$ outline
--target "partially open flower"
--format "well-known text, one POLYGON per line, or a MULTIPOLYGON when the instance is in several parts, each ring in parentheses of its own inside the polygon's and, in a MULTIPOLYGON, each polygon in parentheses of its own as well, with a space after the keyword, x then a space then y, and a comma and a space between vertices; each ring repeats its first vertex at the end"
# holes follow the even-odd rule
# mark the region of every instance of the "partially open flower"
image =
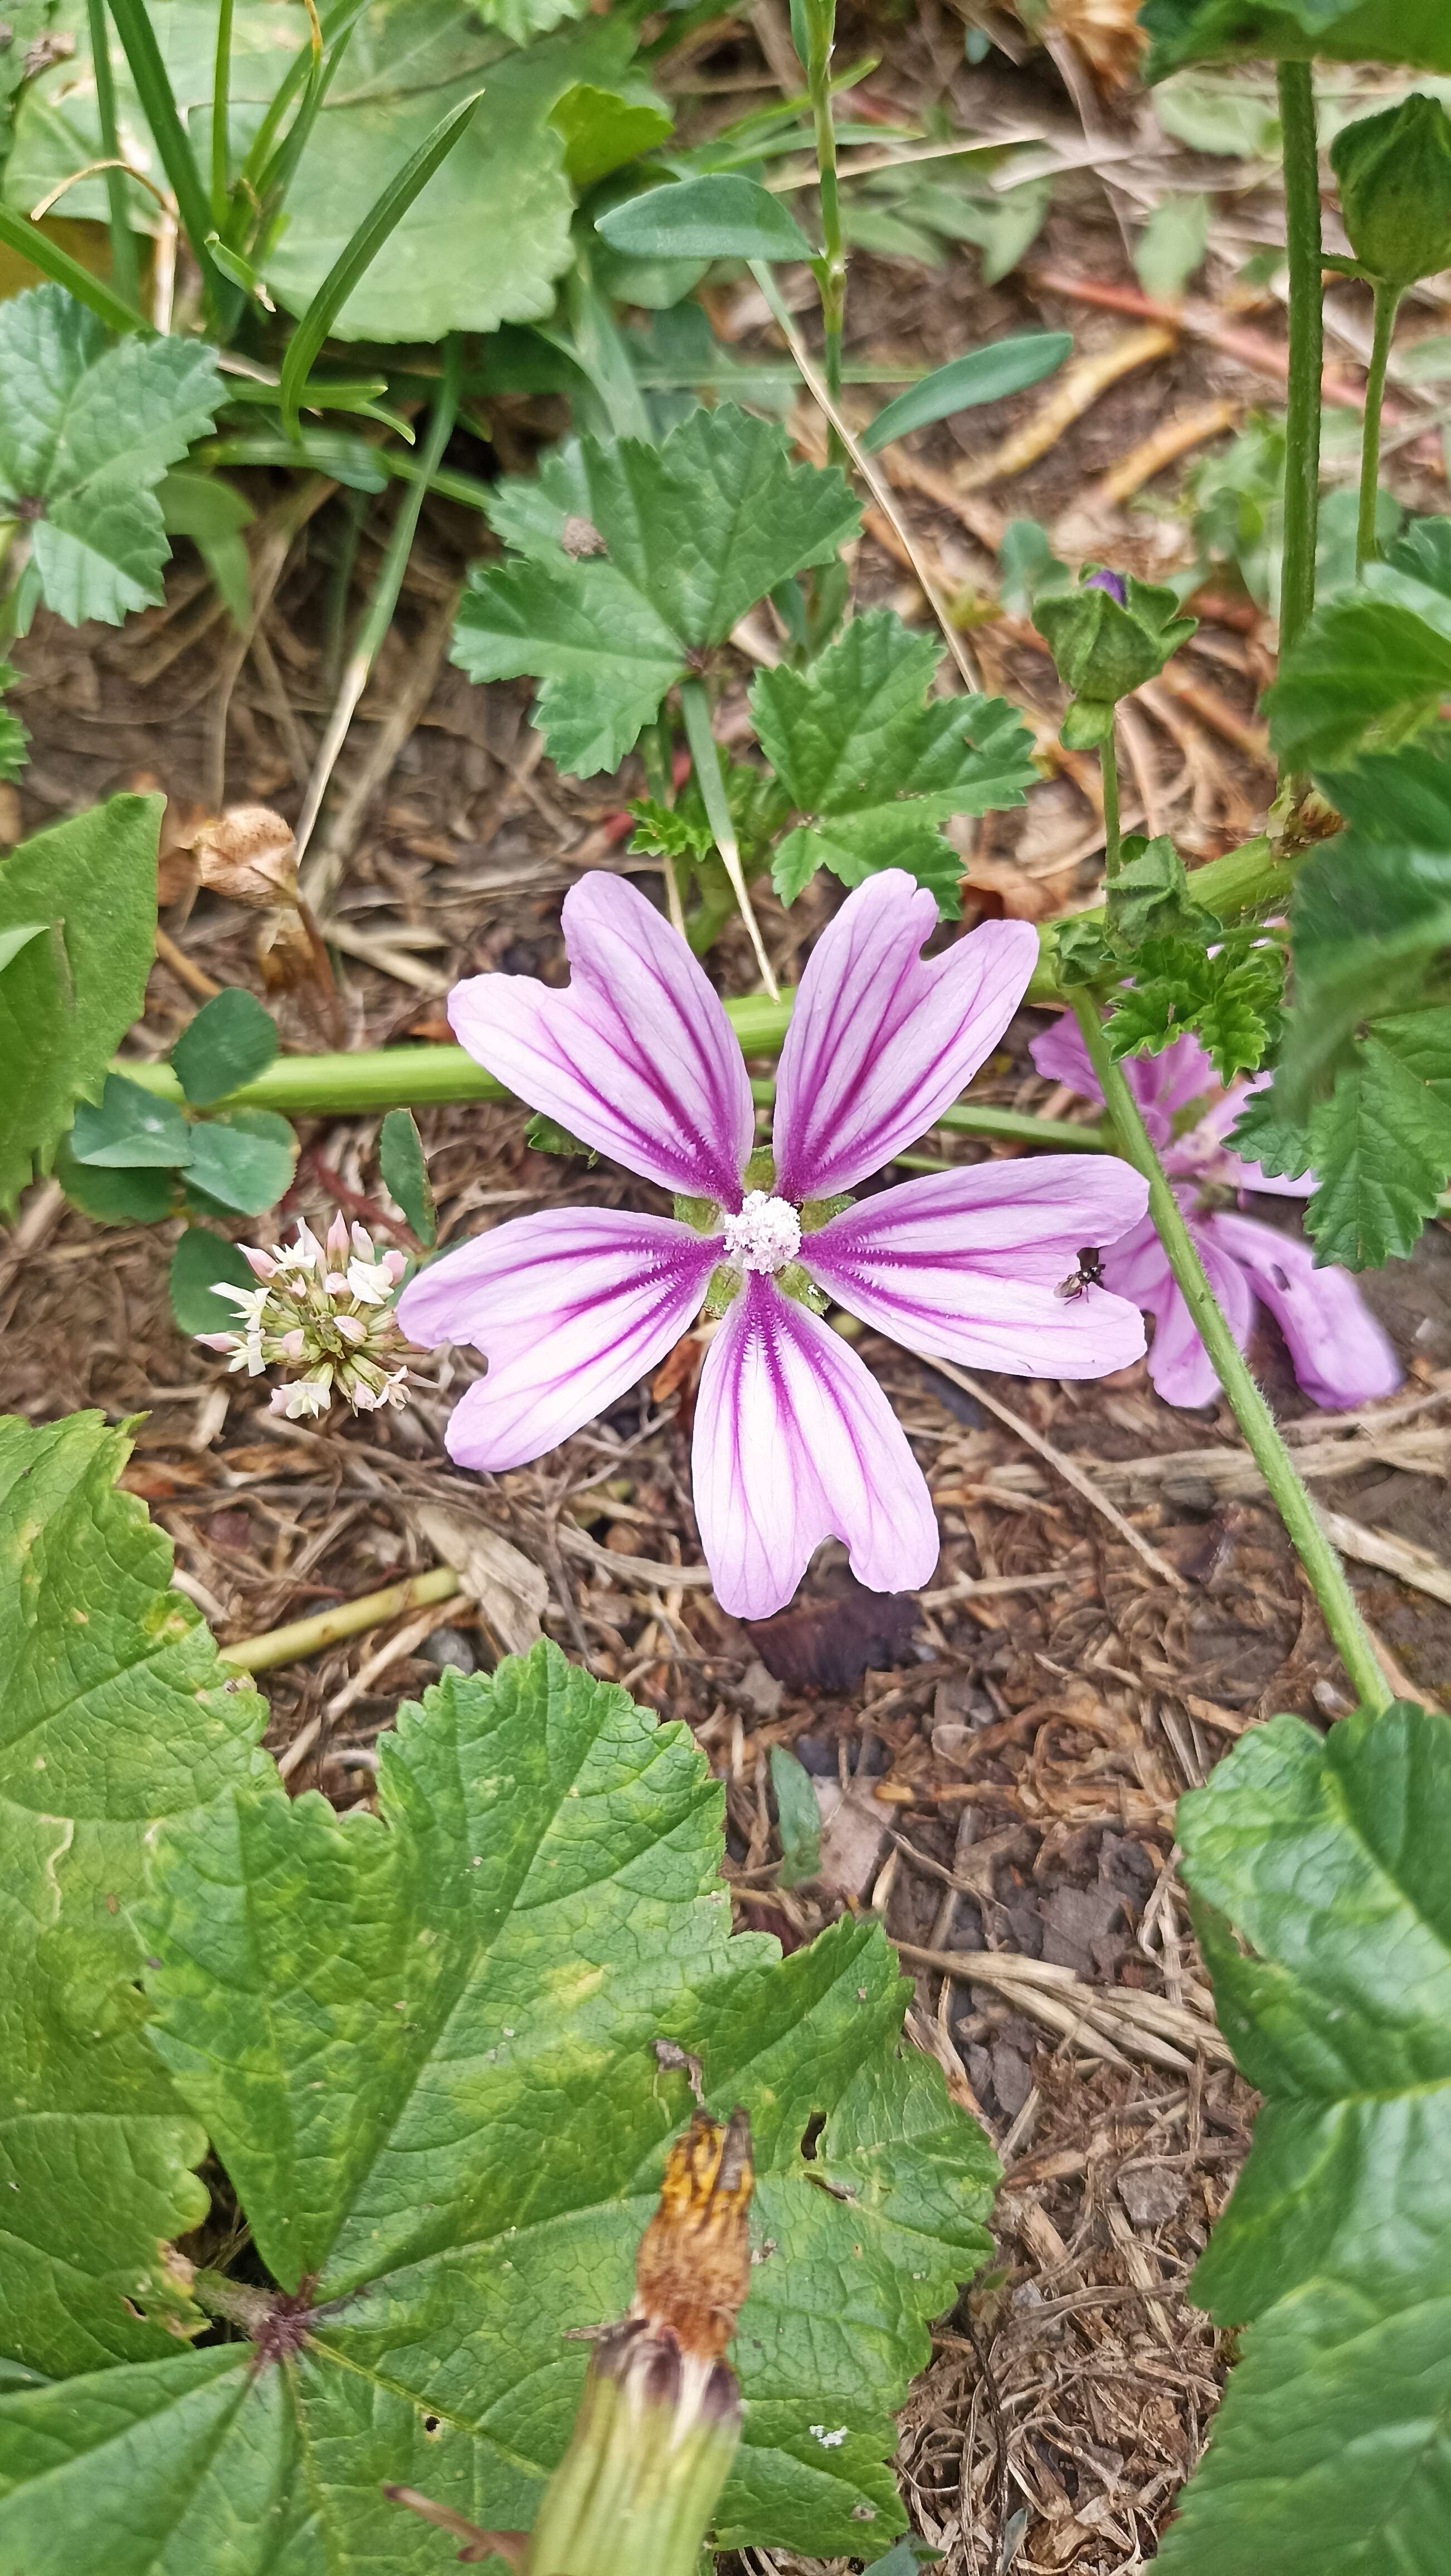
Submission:
POLYGON ((406 1347, 395 1318, 393 1301, 407 1265, 402 1254, 392 1249, 377 1253, 367 1231, 338 1214, 323 1243, 300 1221, 294 1243, 271 1248, 240 1247, 259 1285, 247 1290, 219 1281, 214 1290, 238 1310, 238 1330, 195 1337, 207 1347, 227 1355, 230 1371, 258 1375, 275 1366, 288 1381, 271 1392, 271 1410, 293 1419, 314 1418, 329 1410, 335 1391, 357 1412, 406 1403, 406 1370, 400 1358, 406 1347))
POLYGON ((1075 698, 1063 727, 1063 740, 1071 747, 1088 749, 1109 736, 1115 704, 1157 674, 1195 629, 1195 620, 1181 616, 1174 591, 1097 567, 1082 577, 1076 589, 1043 594, 1034 601, 1033 621, 1049 646, 1060 676, 1075 698))

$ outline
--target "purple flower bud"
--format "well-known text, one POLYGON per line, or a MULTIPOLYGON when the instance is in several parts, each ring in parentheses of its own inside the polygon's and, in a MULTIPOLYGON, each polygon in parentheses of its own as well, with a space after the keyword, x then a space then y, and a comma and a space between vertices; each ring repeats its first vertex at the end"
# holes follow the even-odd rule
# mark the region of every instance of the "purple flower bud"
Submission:
POLYGON ((1082 586, 1086 589, 1092 588, 1106 591, 1122 608, 1127 606, 1126 584, 1122 576, 1108 569, 1100 569, 1089 576, 1082 586))

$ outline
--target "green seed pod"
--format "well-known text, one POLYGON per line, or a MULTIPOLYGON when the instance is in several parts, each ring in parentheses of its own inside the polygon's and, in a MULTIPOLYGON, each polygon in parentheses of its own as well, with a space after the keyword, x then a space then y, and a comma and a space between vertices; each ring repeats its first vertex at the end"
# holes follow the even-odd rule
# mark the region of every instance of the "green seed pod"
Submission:
POLYGON ((1356 257, 1376 280, 1401 289, 1451 266, 1451 119, 1437 99, 1414 92, 1398 105, 1345 127, 1334 141, 1330 156, 1339 186, 1345 227, 1356 257))
POLYGON ((1078 589, 1042 596, 1034 603, 1033 620, 1050 647, 1059 675, 1076 699, 1096 708, 1108 708, 1158 673, 1195 628, 1195 620, 1182 617, 1173 591, 1098 569, 1082 576, 1078 589))

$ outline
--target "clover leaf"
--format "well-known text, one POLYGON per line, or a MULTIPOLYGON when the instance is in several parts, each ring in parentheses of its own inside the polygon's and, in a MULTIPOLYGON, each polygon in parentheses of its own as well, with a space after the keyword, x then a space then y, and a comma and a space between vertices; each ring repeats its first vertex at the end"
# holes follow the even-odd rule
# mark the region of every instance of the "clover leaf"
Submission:
MULTIPOLYGON (((199 2160, 206 2134, 242 2213, 240 2271, 197 2275, 199 2297, 241 2337, 144 2360, 113 2269, 92 2290, 118 2314, 77 2351, 38 2302, 18 2303, 3 2342, 22 2367, 56 2376, 0 2394, 0 2560, 45 2576, 112 2576, 119 2532, 143 2536, 152 2561, 274 2576, 311 2562, 309 2533, 325 2528, 331 2576, 399 2576, 446 2562, 445 2543, 383 2502, 383 2483, 408 2484, 492 2527, 524 2527, 570 2431, 588 2351, 576 2332, 622 2312, 667 2147, 691 2111, 680 2052, 700 2060, 708 2097, 749 2109, 757 2152, 758 2257, 734 2352, 746 2400, 746 2433, 717 2519, 720 2546, 778 2543, 811 2555, 879 2556, 903 2523, 890 2470, 891 2413, 930 2350, 925 2326, 982 2258, 995 2162, 930 2061, 900 2050, 906 1986, 879 1925, 845 1920, 786 1960, 769 1937, 729 1934, 720 1791, 692 1740, 542 1646, 489 1677, 448 1676, 379 1743, 378 1813, 339 1816, 316 1794, 290 1802, 273 1774, 245 1780, 152 1692, 144 1640, 181 1654, 186 1627, 133 1588, 108 1635, 141 1663, 140 1687, 79 1705, 73 1722, 125 1724, 124 1829, 84 1879, 122 1892, 110 1935, 129 1981, 135 1856, 146 1834, 154 1856, 141 1925, 158 2101, 185 2106, 162 2168, 175 2187, 178 2144, 199 2160)), ((198 2218, 200 2195, 142 2193, 102 2049, 78 2069, 58 2059, 52 2139, 70 2123, 91 2142, 86 2169, 57 2157, 49 2206, 25 2222, 53 2275, 112 2208, 145 2207, 150 2273, 187 2277, 156 2236, 198 2218)), ((93 1654, 90 1630, 71 1643, 73 1587, 91 1568, 32 1561, 25 1614, 67 1642, 38 1659, 48 1674, 93 1654)), ((34 1838, 37 1874, 71 1867, 63 1817, 34 1838)), ((142 2049, 140 2000, 126 1981, 104 2003, 142 2049)))
POLYGON ((1037 776, 1030 737, 1016 709, 1000 698, 928 695, 941 658, 932 642, 911 633, 892 611, 861 615, 802 672, 783 664, 759 674, 751 689, 751 710, 762 746, 801 819, 776 850, 772 882, 789 904, 823 863, 851 887, 885 867, 905 868, 936 895, 943 917, 958 917, 962 861, 938 828, 947 817, 1021 805, 1037 776))
POLYGON ((194 2173, 204 2135, 144 2035, 144 2007, 134 1984, 141 1958, 129 1911, 141 1893, 145 1840, 158 1819, 189 1812, 262 1766, 253 1748, 267 1710, 251 1684, 225 1674, 195 1607, 168 1589, 172 1549, 139 1502, 113 1489, 130 1444, 94 1413, 40 1428, 0 1418, 0 1853, 0 2176, 0 2351, 40 2373, 87 2372, 114 2363, 153 2363, 177 2349, 166 2322, 186 2333, 203 2323, 164 2247, 204 2217, 207 2198, 194 2173))
POLYGON ((0 1207, 9 1210, 36 1170, 46 1170, 80 1100, 100 1092, 115 1046, 141 1012, 154 951, 157 845, 162 799, 124 794, 53 827, 21 845, 0 868, 0 951, 17 930, 28 934, 0 963, 0 1207))
POLYGON ((800 569, 829 560, 858 526, 859 510, 838 470, 792 464, 782 431, 727 404, 691 413, 658 448, 633 439, 573 441, 547 458, 536 481, 501 483, 490 516, 499 534, 517 550, 516 560, 473 570, 456 622, 452 658, 477 682, 532 675, 541 681, 534 718, 558 767, 579 776, 618 766, 671 687, 765 595, 800 569))
POLYGON ((1451 2413, 1451 1895, 1444 1857, 1451 1830, 1451 1720, 1402 1704, 1345 1719, 1324 1736, 1289 1715, 1254 1729, 1179 1807, 1179 1834, 1220 2022, 1245 2075, 1265 2096, 1250 2157, 1190 2286, 1221 2327, 1249 2327, 1203 2461, 1158 2549, 1163 2576, 1239 2576, 1251 2566, 1282 2576, 1346 2576, 1374 2566, 1433 2576, 1444 2566, 1451 2413))
POLYGON ((0 305, 0 515, 28 524, 30 549, 26 586, 70 625, 93 619, 111 623, 162 597, 161 573, 170 551, 156 485, 194 440, 211 429, 223 389, 213 350, 198 341, 131 336, 112 346, 100 321, 60 287, 44 284, 0 305))

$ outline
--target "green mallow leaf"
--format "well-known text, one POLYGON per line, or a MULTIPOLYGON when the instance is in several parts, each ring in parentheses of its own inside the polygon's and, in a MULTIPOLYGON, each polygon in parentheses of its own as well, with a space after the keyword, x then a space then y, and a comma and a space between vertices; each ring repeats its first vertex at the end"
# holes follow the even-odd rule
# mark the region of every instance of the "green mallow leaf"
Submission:
POLYGON ((772 1789, 775 1795, 782 1856, 777 1875, 780 1886, 791 1888, 816 1875, 820 1867, 821 1818, 811 1778, 798 1758, 783 1744, 772 1745, 769 1760, 772 1789))
POLYGON ((1275 1086, 1285 1115, 1303 1119, 1312 1100, 1327 1089, 1358 1028, 1382 1015, 1415 1008, 1433 993, 1451 938, 1451 729, 1443 725, 1394 754, 1366 755, 1353 770, 1318 772, 1320 783, 1346 819, 1347 828, 1314 853, 1299 874, 1290 909, 1296 1004, 1275 1086))
POLYGON ((805 262, 815 254, 783 202, 757 181, 737 173, 713 173, 668 184, 627 199, 600 216, 596 228, 613 250, 636 258, 734 259, 805 262))
POLYGON ((1214 953, 1183 937, 1151 937, 1133 955, 1135 982, 1119 990, 1106 1028, 1114 1056, 1159 1052, 1183 1034, 1193 1033, 1205 1048, 1222 1083, 1229 1084, 1242 1073, 1256 1071, 1279 1033, 1285 966, 1283 951, 1255 928, 1245 933, 1220 933, 1214 953))
POLYGON ((1416 575, 1392 563, 1368 567, 1363 591, 1320 608, 1286 658, 1265 698, 1273 745, 1283 766, 1342 768, 1365 744, 1394 739, 1425 724, 1451 689, 1451 602, 1416 575))
POLYGON ((1222 927, 1215 917, 1193 901, 1184 864, 1170 838, 1163 834, 1151 840, 1136 834, 1123 839, 1119 869, 1106 887, 1105 926, 1110 944, 1123 955, 1134 952, 1148 939, 1177 938, 1206 946, 1222 937, 1222 927))
POLYGON ((176 1043, 170 1061, 190 1105, 207 1108, 255 1078, 274 1060, 278 1050, 278 1032, 272 1017, 250 992, 240 988, 226 988, 204 1003, 176 1043))
POLYGON ((177 1243, 170 1266, 169 1285, 173 1316, 179 1330, 186 1334, 236 1332, 239 1328, 238 1311, 229 1301, 215 1293, 219 1283, 252 1290, 257 1281, 237 1246, 203 1227, 188 1226, 177 1243))
POLYGON ((191 1132, 178 1108, 118 1073, 107 1076, 100 1103, 79 1108, 69 1141, 75 1161, 107 1168, 180 1168, 191 1160, 191 1132))
POLYGON ((879 2555, 903 2522, 890 2467, 891 2410, 929 2354, 926 2326, 982 2258, 995 2161, 928 2059, 900 2052, 905 1985, 879 1926, 845 1920, 786 1960, 764 1935, 731 1936, 722 1862, 722 1795, 684 1726, 662 1723, 543 1644, 490 1677, 448 1675, 379 1742, 378 1813, 340 1817, 315 1793, 290 1802, 279 1784, 230 1791, 181 1830, 158 1832, 144 1929, 154 2045, 229 2175, 252 2240, 232 2307, 257 2338, 0 2396, 0 2557, 34 2576, 114 2576, 119 2534, 144 2534, 149 2563, 282 2576, 320 2564, 310 2534, 326 2530, 329 2576, 403 2576, 446 2562, 448 2547, 384 2504, 383 2483, 409 2484, 489 2527, 525 2528, 569 2432, 587 2361, 578 2330, 623 2313, 667 2146, 691 2111, 687 2080, 656 2055, 662 2040, 700 2060, 708 2100, 748 2108, 756 2147, 758 2260, 733 2352, 746 2400, 746 2433, 718 2513, 718 2545, 779 2544, 809 2555, 879 2555), (247 2292, 262 2265, 282 2294, 247 2292))
POLYGON ((140 1894, 147 1837, 160 1819, 193 1814, 225 1786, 258 1774, 265 1705, 250 1683, 225 1674, 195 1607, 168 1589, 172 1547, 136 1500, 113 1489, 130 1444, 93 1413, 41 1428, 0 1419, 0 1956, 0 2230, 0 2350, 46 2376, 161 2361, 202 2324, 165 2246, 204 2217, 208 2196, 193 2174, 205 2137, 146 2039, 131 1908, 140 1894))
POLYGON ((192 1151, 186 1174, 188 1198, 204 1209, 255 1216, 274 1206, 290 1185, 297 1154, 297 1140, 287 1120, 274 1112, 242 1109, 192 1126, 189 1132, 192 1151))
POLYGON ((1304 1219, 1319 1261, 1358 1271, 1409 1254, 1424 1226, 1434 1215, 1451 1174, 1451 1007, 1441 1006, 1378 1018, 1353 1043, 1339 1068, 1329 1100, 1315 1104, 1309 1123, 1309 1156, 1319 1183, 1304 1219))
POLYGON ((1451 16, 1442 0, 1147 0, 1139 21, 1151 40, 1145 78, 1154 83, 1185 64, 1250 59, 1328 60, 1408 65, 1441 73, 1451 72, 1451 16))
POLYGON ((424 1247, 433 1245, 437 1231, 433 1195, 419 1131, 411 1113, 404 1107, 391 1110, 383 1120, 379 1138, 379 1165, 382 1181, 424 1247))
POLYGON ((0 934, 44 923, 44 937, 27 936, 0 975, 0 1210, 9 1210, 36 1170, 45 1171, 81 1099, 99 1095, 116 1045, 142 1011, 154 951, 157 846, 162 799, 119 795, 25 842, 0 866, 0 934))
POLYGON ((1256 1165, 1268 1176, 1301 1179, 1311 1167, 1311 1151, 1308 1127, 1285 1117, 1271 1087, 1255 1093, 1244 1106, 1226 1140, 1233 1152, 1256 1165))
POLYGON ((1220 2023, 1245 2075, 1265 2096, 1250 2158, 1190 2286, 1221 2327, 1249 2327, 1203 2462, 1158 2547, 1163 2576, 1355 2576, 1372 2569, 1436 2576, 1445 2568, 1451 2413, 1451 1882, 1444 1861, 1451 1830, 1451 1720, 1404 1705, 1343 1720, 1323 1736, 1289 1715, 1254 1729, 1179 1807, 1179 1835, 1220 2023))
POLYGON ((851 887, 886 867, 904 868, 934 892, 944 918, 958 915, 961 861, 938 827, 949 817, 1020 805, 1037 777, 1030 736, 1007 701, 976 696, 928 697, 941 657, 930 639, 913 635, 893 612, 879 609, 857 618, 802 672, 783 664, 757 675, 749 698, 759 741, 800 818, 776 851, 772 882, 789 903, 823 863, 851 887))
POLYGON ((794 571, 828 560, 858 526, 859 510, 838 470, 791 464, 784 433, 729 404, 693 411, 658 448, 633 439, 573 441, 547 458, 537 480, 501 483, 490 516, 497 531, 524 559, 474 569, 454 628, 453 659, 477 682, 532 675, 541 681, 534 714, 555 764, 576 776, 616 768, 699 653, 722 642, 740 617, 794 571))
POLYGON ((860 443, 872 452, 917 428, 1022 391, 1056 371, 1072 353, 1072 334, 1065 332, 1036 332, 1007 337, 975 349, 935 370, 890 403, 875 417, 860 443))
POLYGON ((131 335, 112 345, 102 323, 57 285, 43 285, 0 305, 0 514, 29 522, 31 576, 46 605, 72 626, 93 618, 116 624, 129 612, 161 599, 161 573, 170 552, 156 486, 193 441, 210 430, 223 390, 214 352, 199 341, 131 335))

